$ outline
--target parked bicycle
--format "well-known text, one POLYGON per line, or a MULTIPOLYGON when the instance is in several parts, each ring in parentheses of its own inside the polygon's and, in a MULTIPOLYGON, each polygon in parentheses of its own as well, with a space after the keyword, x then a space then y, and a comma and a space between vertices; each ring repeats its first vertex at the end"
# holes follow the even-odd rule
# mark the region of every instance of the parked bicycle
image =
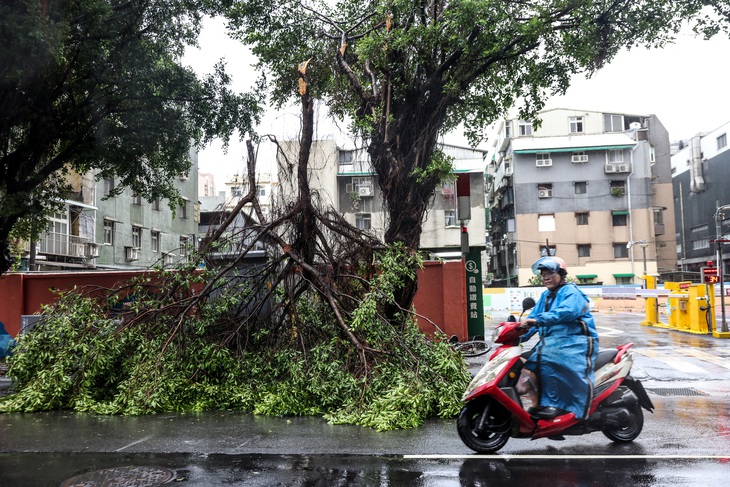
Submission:
POLYGON ((457 336, 454 335, 450 337, 449 342, 456 350, 460 352, 466 357, 477 357, 486 354, 491 348, 491 344, 478 337, 466 341, 460 342, 457 336))

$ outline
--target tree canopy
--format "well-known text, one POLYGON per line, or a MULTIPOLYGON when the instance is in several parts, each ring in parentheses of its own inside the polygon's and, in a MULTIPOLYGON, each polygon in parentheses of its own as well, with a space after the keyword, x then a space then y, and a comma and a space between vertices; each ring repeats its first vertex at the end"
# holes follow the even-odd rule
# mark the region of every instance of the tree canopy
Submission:
MULTIPOLYGON (((436 186, 452 168, 436 148, 439 136, 463 123, 471 142, 483 141, 485 128, 518 105, 521 118, 532 119, 550 95, 565 93, 571 76, 581 72, 589 76, 612 59, 619 50, 641 45, 659 47, 670 41, 689 20, 698 34, 709 36, 728 29, 728 0, 606 0, 545 0, 523 1, 485 0, 341 0, 337 2, 313 0, 253 0, 234 3, 229 15, 241 41, 251 45, 259 60, 273 101, 279 103, 297 95, 296 65, 307 60, 307 79, 310 95, 325 102, 335 116, 347 116, 354 121, 353 132, 364 139, 384 198, 387 214, 386 243, 402 242, 408 248, 418 250, 423 220, 436 186)), ((407 308, 416 289, 413 285, 404 287, 400 306, 407 308)))
POLYGON ((248 132, 260 113, 254 96, 232 93, 223 63, 218 64, 215 71, 200 80, 192 70, 179 62, 185 46, 196 44, 203 16, 219 14, 228 2, 161 0, 7 0, 0 5, 0 243, 5 244, 13 227, 21 220, 45 214, 49 204, 66 198, 65 172, 95 170, 99 178, 117 177, 121 187, 129 187, 146 198, 178 198, 170 176, 186 172, 190 166, 190 148, 220 137, 227 140, 235 131, 248 132))

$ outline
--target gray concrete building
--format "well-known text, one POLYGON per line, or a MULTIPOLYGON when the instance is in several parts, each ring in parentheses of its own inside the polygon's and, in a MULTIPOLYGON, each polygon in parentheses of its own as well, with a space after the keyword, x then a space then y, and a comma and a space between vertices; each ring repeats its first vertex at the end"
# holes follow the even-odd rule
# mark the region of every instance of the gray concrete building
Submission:
POLYGON ((531 264, 542 255, 553 254, 564 258, 569 268, 569 274, 584 283, 623 284, 640 284, 643 273, 654 275, 675 269, 674 207, 672 201, 669 134, 656 116, 563 109, 541 111, 539 127, 531 121, 506 120, 499 124, 488 167, 488 182, 490 271, 494 274, 493 286, 527 285, 532 275, 531 264))
POLYGON ((730 250, 727 243, 716 241, 730 239, 730 208, 722 208, 730 205, 730 192, 727 187, 727 181, 730 181, 730 152, 728 144, 728 134, 730 130, 730 121, 712 131, 699 134, 687 141, 683 141, 678 151, 671 158, 672 176, 676 229, 677 266, 680 271, 697 272, 710 261, 717 262, 718 243, 721 250, 725 277, 729 272, 730 250))
POLYGON ((50 217, 48 227, 41 235, 40 241, 25 244, 21 270, 56 271, 71 270, 112 269, 121 270, 146 268, 154 264, 171 265, 181 259, 186 259, 190 250, 196 246, 199 220, 198 189, 198 162, 197 153, 191 153, 191 167, 187 174, 178 176, 174 182, 183 199, 183 203, 171 209, 167 200, 148 201, 125 187, 120 194, 110 196, 118 181, 112 178, 97 181, 92 172, 84 175, 71 174, 68 181, 73 189, 62 209, 50 217))

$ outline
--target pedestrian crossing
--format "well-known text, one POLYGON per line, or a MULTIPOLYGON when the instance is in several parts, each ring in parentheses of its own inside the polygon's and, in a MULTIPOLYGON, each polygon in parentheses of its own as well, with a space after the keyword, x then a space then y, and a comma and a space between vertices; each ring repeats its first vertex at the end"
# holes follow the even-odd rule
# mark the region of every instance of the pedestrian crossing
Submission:
POLYGON ((635 355, 640 355, 660 362, 682 373, 706 375, 711 372, 715 365, 723 369, 730 370, 730 358, 720 356, 708 351, 700 350, 692 348, 682 348, 656 349, 635 347, 633 350, 635 355))

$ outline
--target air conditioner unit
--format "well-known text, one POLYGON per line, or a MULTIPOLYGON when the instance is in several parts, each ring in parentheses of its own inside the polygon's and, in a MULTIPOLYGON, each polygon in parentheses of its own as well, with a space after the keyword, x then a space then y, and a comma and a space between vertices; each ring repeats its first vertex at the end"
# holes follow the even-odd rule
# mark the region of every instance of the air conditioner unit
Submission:
POLYGON ((99 248, 97 244, 95 243, 90 243, 86 245, 86 251, 87 249, 86 257, 89 258, 94 258, 99 256, 99 248))
POLYGON ((164 255, 164 264, 167 265, 171 265, 174 263, 175 255, 171 253, 168 253, 164 255))
POLYGON ((88 247, 84 244, 76 244, 75 247, 75 256, 85 258, 87 254, 87 250, 86 247, 88 247))
POLYGON ((541 198, 547 198, 552 197, 552 189, 551 189, 542 188, 538 190, 538 197, 541 198))
POLYGON ((372 196, 372 187, 368 186, 360 186, 358 190, 358 194, 361 196, 372 196))
POLYGON ((618 167, 617 172, 629 172, 631 171, 631 167, 630 163, 626 163, 622 164, 619 164, 618 167))
POLYGON ((125 247, 125 254, 126 260, 131 261, 135 261, 139 259, 139 249, 134 247, 125 247))
POLYGON ((571 158, 572 163, 584 163, 588 162, 588 156, 586 155, 573 155, 571 158))
POLYGON ((617 167, 615 164, 611 163, 607 163, 605 166, 605 170, 604 168, 605 173, 613 173, 617 172, 617 167))
POLYGON ((552 159, 538 159, 540 160, 536 160, 536 166, 539 167, 547 167, 552 166, 552 159))

